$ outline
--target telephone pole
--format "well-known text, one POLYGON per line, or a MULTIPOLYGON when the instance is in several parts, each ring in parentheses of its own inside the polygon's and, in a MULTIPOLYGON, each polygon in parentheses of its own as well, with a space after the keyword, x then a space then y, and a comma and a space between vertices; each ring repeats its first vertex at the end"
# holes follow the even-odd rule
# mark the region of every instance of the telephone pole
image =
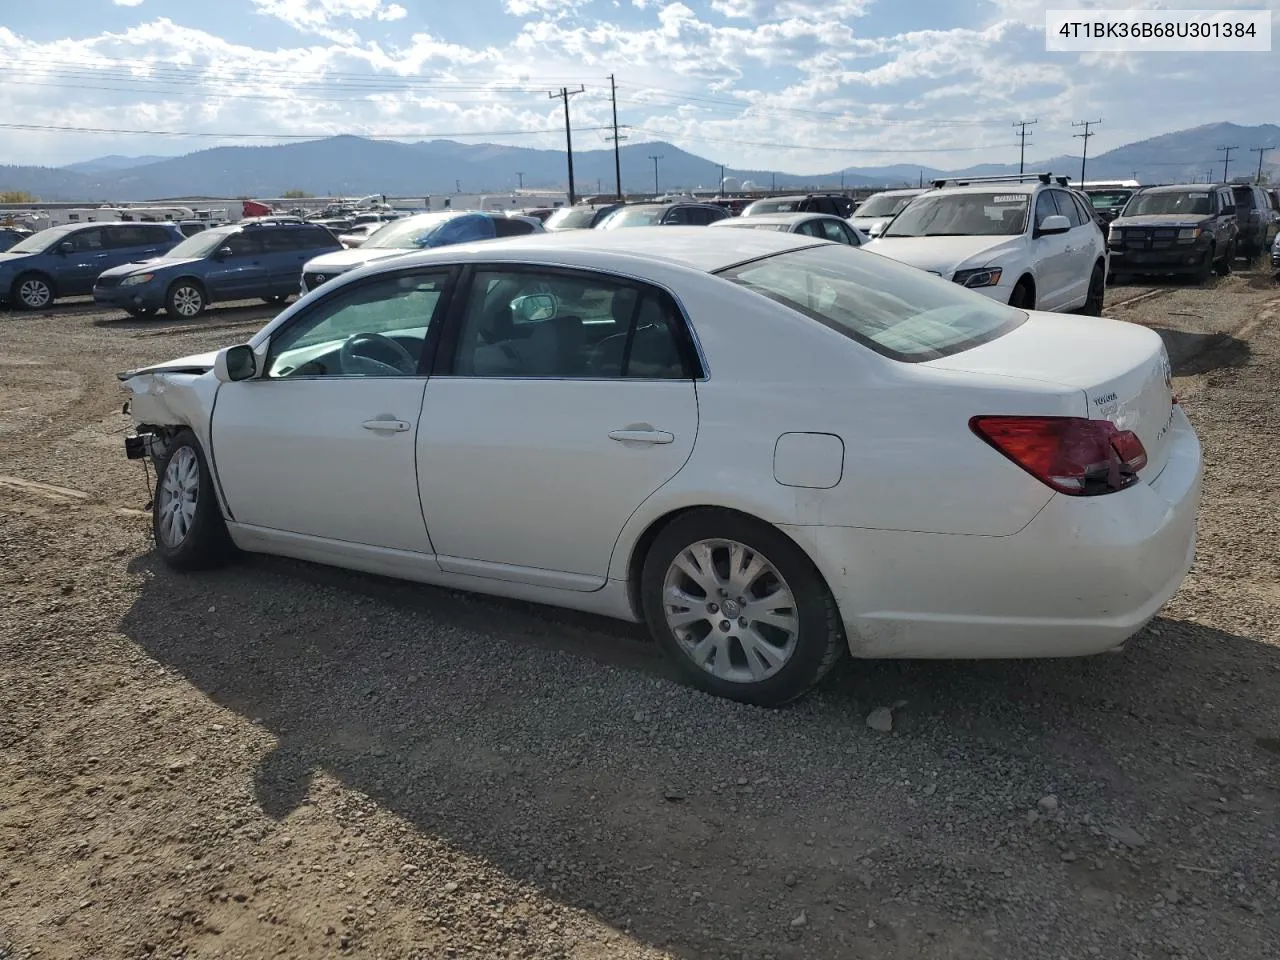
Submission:
POLYGON ((1250 148, 1251 152, 1259 152, 1258 171, 1255 179, 1255 183, 1262 184, 1262 178, 1263 159, 1266 152, 1276 149, 1274 146, 1266 146, 1264 147, 1250 148))
POLYGON ((1013 126, 1021 128, 1018 134, 1020 141, 1020 152, 1019 175, 1022 176, 1024 172, 1025 150, 1026 142, 1029 135, 1027 128, 1032 125, 1036 124, 1039 120, 1034 119, 1030 121, 1019 121, 1014 123, 1013 126))
POLYGON ((655 199, 659 192, 659 184, 658 165, 660 160, 663 159, 663 155, 649 155, 649 159, 653 161, 654 167, 654 189, 655 199))
POLYGON ((620 136, 617 118, 617 101, 615 76, 611 73, 610 78, 612 112, 612 122, 613 134, 611 138, 606 138, 612 140, 614 145, 615 173, 615 178, 617 198, 620 202, 624 200, 624 196, 622 188, 620 168, 620 140, 625 138, 620 136))
POLYGON ((518 189, 523 190, 523 180, 524 172, 516 172, 518 180, 518 189))
POLYGON ((725 193, 724 186, 726 177, 725 172, 725 164, 718 164, 719 174, 718 195, 723 196, 725 193))
POLYGON ((1231 152, 1239 149, 1238 145, 1222 146, 1217 148, 1217 152, 1224 152, 1223 182, 1228 182, 1228 168, 1231 152))
POLYGON ((1087 142, 1090 137, 1096 135, 1090 131, 1090 127, 1102 124, 1101 119, 1094 121, 1073 122, 1071 126, 1084 128, 1082 133, 1073 135, 1073 138, 1083 138, 1082 159, 1080 181, 1080 186, 1083 187, 1085 180, 1085 173, 1087 157, 1087 142))
POLYGON ((562 99, 564 108, 568 178, 568 205, 572 207, 576 202, 572 151, 571 128, 569 105, 569 101, 572 96, 583 93, 585 88, 581 85, 575 90, 570 90, 566 87, 562 87, 558 92, 550 92, 548 95, 550 99, 562 99))

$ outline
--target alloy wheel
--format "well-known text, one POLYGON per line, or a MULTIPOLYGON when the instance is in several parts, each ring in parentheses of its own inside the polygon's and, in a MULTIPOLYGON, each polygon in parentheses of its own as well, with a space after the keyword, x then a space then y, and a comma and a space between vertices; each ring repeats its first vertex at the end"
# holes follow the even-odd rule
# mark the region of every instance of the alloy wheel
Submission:
POLYGON ((166 547, 177 548, 182 544, 190 530, 195 517, 200 484, 200 474, 198 461, 194 451, 190 446, 180 446, 173 454, 167 463, 157 496, 158 532, 166 547))
POLYGON ((29 309, 38 309, 48 305, 52 298, 52 292, 47 282, 38 278, 27 278, 19 285, 18 297, 21 303, 29 309))

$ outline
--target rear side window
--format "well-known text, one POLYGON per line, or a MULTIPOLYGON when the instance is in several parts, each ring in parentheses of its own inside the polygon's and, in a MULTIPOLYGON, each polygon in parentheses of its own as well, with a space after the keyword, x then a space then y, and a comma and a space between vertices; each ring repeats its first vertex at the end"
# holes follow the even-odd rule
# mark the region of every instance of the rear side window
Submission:
POLYGON ((297 231, 299 245, 304 249, 325 249, 341 247, 340 243, 330 231, 322 227, 316 226, 308 226, 297 231))
POLYGON ((718 275, 784 305, 888 357, 905 362, 921 362, 957 353, 999 337, 1026 322, 1027 314, 918 269, 841 245, 826 244, 777 254, 721 271, 718 275))
POLYGON ((523 220, 508 218, 494 218, 494 225, 497 237, 505 237, 525 235, 533 233, 534 229, 533 225, 523 220))

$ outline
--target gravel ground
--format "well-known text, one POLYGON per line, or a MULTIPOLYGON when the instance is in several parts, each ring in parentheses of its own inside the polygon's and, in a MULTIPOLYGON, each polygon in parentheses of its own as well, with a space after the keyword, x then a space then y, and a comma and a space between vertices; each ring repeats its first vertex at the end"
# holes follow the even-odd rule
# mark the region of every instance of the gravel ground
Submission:
POLYGON ((0 958, 450 957, 601 958, 1193 958, 1244 960, 1280 957, 1280 497, 1273 460, 1280 433, 1280 287, 1262 270, 1194 286, 1110 288, 1109 313, 1160 329, 1174 357, 1178 388, 1203 440, 1208 468, 1196 569, 1159 619, 1121 654, 1068 662, 844 663, 816 695, 783 712, 716 701, 675 683, 652 647, 629 626, 262 557, 208 575, 175 576, 151 556, 141 466, 123 460, 116 370, 237 341, 270 316, 262 306, 215 309, 195 323, 133 322, 75 304, 42 316, 0 315, 0 958), (872 731, 864 720, 877 707, 892 711, 892 732, 872 731))

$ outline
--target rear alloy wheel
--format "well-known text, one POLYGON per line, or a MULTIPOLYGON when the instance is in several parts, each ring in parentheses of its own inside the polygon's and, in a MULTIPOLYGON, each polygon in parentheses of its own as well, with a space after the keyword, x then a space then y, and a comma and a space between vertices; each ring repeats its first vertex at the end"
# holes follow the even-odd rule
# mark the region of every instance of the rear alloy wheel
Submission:
POLYGON ((198 284, 190 281, 179 281, 170 289, 167 301, 167 312, 172 316, 190 319, 198 317, 206 307, 204 291, 198 284))
POLYGON ((1105 277, 1105 269, 1102 264, 1095 264, 1092 272, 1086 301, 1081 310, 1084 315, 1095 316, 1101 316, 1103 312, 1106 286, 1105 277))
POLYGON ((50 282, 44 277, 34 274, 28 274, 18 278, 15 282, 11 292, 11 299, 23 309, 32 310, 42 309, 50 305, 54 299, 53 290, 50 282))
POLYGON ((158 480, 152 507, 153 529, 157 550, 169 566, 179 570, 194 570, 219 565, 229 557, 233 548, 214 493, 212 479, 194 434, 185 429, 172 440, 161 463, 157 464, 158 480))
POLYGON ((660 646, 694 685, 715 695, 762 706, 779 707, 805 694, 826 675, 846 647, 836 603, 809 559, 795 543, 766 524, 724 510, 704 509, 678 516, 655 540, 645 559, 641 584, 642 603, 649 628, 660 646))
POLYGON ((1009 301, 1010 306, 1018 309, 1031 310, 1035 309, 1035 298, 1030 283, 1024 279, 1019 281, 1012 292, 1009 301))
POLYGON ((1225 277, 1232 273, 1234 259, 1236 255, 1236 246, 1234 241, 1228 244, 1225 255, 1215 266, 1215 270, 1218 276, 1225 277))

